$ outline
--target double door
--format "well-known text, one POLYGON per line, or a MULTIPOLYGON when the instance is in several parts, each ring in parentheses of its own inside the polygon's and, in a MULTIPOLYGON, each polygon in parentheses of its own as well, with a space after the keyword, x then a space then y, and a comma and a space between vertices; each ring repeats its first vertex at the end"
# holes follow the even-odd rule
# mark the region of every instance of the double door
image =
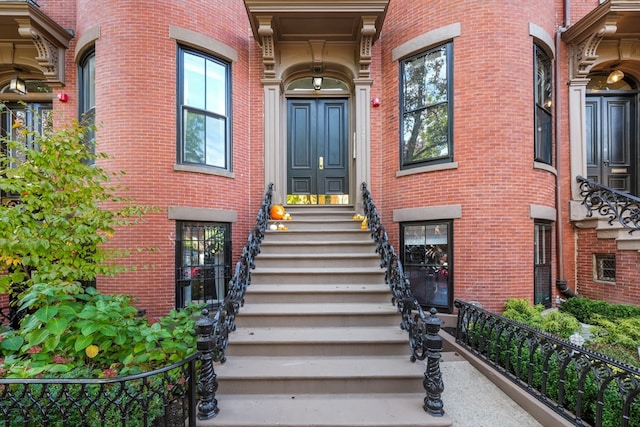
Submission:
POLYGON ((638 119, 638 113, 636 109, 636 96, 607 96, 593 95, 586 98, 586 141, 587 173, 589 178, 615 189, 638 194, 638 137, 637 133, 638 119))
POLYGON ((349 204, 348 141, 348 99, 329 99, 288 99, 287 104, 287 204, 349 204))

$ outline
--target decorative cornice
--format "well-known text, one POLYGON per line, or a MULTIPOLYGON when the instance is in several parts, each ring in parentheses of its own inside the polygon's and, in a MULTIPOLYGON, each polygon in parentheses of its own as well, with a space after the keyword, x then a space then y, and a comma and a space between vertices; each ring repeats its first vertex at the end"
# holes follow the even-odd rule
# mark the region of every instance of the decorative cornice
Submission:
POLYGON ((620 37, 617 33, 620 22, 626 17, 640 13, 640 0, 610 0, 601 4, 565 31, 562 35, 563 40, 568 44, 569 48, 571 69, 569 78, 578 79, 587 77, 598 58, 598 48, 604 39, 620 37))
POLYGON ((11 1, 9 2, 0 2, 0 16, 2 20, 1 24, 15 39, 22 38, 31 42, 34 48, 34 55, 33 60, 42 73, 45 81, 51 86, 64 86, 65 76, 64 56, 70 41, 74 35, 72 30, 66 30, 45 14, 36 6, 30 2, 23 2, 11 1))
POLYGON ((263 54, 264 78, 275 78, 275 53, 274 32, 272 26, 272 16, 266 15, 262 15, 257 17, 259 25, 257 31, 261 39, 261 43, 263 54))
POLYGON ((362 27, 360 32, 359 49, 359 78, 370 78, 370 66, 372 58, 372 46, 377 32, 376 27, 376 16, 362 16, 362 27))

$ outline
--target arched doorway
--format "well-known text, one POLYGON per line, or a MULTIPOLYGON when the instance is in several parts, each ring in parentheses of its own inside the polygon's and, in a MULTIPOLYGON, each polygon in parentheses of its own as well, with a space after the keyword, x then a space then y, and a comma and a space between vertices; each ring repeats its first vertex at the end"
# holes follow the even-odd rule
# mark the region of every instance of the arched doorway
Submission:
POLYGON ((287 123, 286 127, 287 139, 287 204, 322 205, 349 204, 350 173, 349 138, 349 88, 343 81, 329 77, 304 77, 292 81, 287 87, 285 94, 287 101, 286 111, 287 123))
POLYGON ((638 133, 640 126, 640 116, 638 110, 638 87, 636 82, 628 77, 615 81, 607 80, 608 73, 594 73, 587 85, 587 90, 585 102, 586 136, 586 158, 587 174, 589 178, 615 189, 637 194, 640 187, 639 166, 640 144, 638 133))

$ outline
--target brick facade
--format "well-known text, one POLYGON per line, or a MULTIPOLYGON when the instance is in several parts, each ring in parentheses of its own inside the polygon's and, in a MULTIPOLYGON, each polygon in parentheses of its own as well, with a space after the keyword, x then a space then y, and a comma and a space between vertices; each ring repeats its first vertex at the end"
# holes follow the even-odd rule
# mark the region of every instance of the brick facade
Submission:
MULTIPOLYGON (((390 0, 380 37, 372 48, 371 97, 380 97, 381 106, 370 111, 371 180, 368 184, 394 244, 398 248, 399 224, 393 221, 394 212, 402 209, 461 205, 462 215, 453 221, 454 298, 481 302, 489 309, 500 310, 506 298, 533 298, 534 209, 561 210, 562 247, 557 250, 557 223, 553 221, 553 261, 552 282, 562 278, 584 295, 640 304, 638 251, 619 252, 616 292, 591 280, 591 254, 595 251, 616 251, 609 241, 597 241, 594 231, 574 228, 567 205, 572 198, 571 155, 567 87, 570 54, 565 43, 554 45, 557 29, 564 24, 561 0, 526 2, 406 1, 390 0), (456 167, 400 175, 399 63, 394 50, 426 34, 454 24, 459 25, 460 33, 453 38, 453 150, 456 167), (556 51, 561 89, 554 114, 556 139, 561 148, 552 170, 534 166, 533 44, 550 41, 547 50, 556 51), (538 41, 531 32, 532 25, 550 38, 538 41), (563 271, 559 273, 557 255, 563 254, 563 271), (560 183, 560 200, 556 201, 557 179, 560 183)), ((175 306, 175 221, 168 218, 169 207, 203 208, 237 213, 237 221, 232 224, 234 266, 244 244, 265 190, 265 140, 262 48, 253 36, 245 5, 240 0, 185 1, 38 0, 41 9, 65 28, 76 32, 66 55, 66 86, 60 89, 71 97, 68 103, 53 102, 55 112, 70 118, 78 114, 77 52, 93 46, 96 56, 96 116, 99 149, 113 156, 99 166, 128 172, 121 180, 135 202, 159 207, 143 224, 119 231, 111 243, 115 247, 151 247, 157 250, 133 255, 126 263, 153 266, 113 278, 100 278, 98 288, 105 292, 125 292, 137 297, 137 305, 151 316, 162 315, 175 306), (177 41, 170 36, 172 27, 185 30, 227 46, 238 54, 232 65, 232 148, 233 177, 176 170, 177 106, 177 41), (97 29, 98 38, 82 47, 76 44, 97 29)), ((599 5, 597 0, 571 2, 572 21, 576 21, 599 5)))

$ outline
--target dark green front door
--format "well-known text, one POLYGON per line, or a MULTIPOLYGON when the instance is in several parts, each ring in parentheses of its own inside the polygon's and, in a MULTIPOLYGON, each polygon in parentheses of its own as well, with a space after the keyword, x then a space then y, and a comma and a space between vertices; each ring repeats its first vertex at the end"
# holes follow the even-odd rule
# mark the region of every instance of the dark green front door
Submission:
POLYGON ((287 142, 287 204, 348 204, 348 108, 346 99, 288 99, 288 111, 287 142))

